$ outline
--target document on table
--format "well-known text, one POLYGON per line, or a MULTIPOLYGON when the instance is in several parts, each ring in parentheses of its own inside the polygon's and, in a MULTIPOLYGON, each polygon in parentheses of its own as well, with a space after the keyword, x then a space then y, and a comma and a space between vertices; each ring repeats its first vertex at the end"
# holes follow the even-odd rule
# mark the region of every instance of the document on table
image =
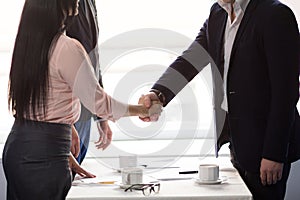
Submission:
POLYGON ((94 185, 103 186, 109 186, 118 185, 116 184, 120 182, 121 178, 117 176, 111 177, 89 178, 80 177, 76 177, 72 184, 74 186, 90 186, 94 185))

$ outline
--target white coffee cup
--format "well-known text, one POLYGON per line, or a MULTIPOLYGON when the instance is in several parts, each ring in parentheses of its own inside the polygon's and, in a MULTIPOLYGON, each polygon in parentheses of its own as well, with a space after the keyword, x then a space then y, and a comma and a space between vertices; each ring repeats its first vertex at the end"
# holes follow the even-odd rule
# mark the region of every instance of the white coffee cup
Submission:
POLYGON ((119 158, 119 165, 120 169, 128 167, 137 167, 137 155, 120 155, 119 158))
POLYGON ((143 183, 143 169, 141 168, 134 167, 130 167, 128 168, 124 168, 121 170, 122 180, 122 184, 127 185, 138 184, 143 183))
POLYGON ((202 181, 217 181, 219 178, 219 166, 215 164, 200 164, 199 167, 199 179, 202 181))

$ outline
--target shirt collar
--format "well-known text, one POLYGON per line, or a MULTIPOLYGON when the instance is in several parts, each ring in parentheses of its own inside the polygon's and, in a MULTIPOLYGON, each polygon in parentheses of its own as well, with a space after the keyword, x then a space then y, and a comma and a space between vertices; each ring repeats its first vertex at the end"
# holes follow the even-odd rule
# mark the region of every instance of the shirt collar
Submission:
MULTIPOLYGON (((239 5, 241 8, 244 13, 246 9, 250 1, 251 0, 235 0, 235 3, 239 4, 239 5)), ((218 4, 223 8, 226 10, 227 10, 227 7, 230 6, 230 3, 226 3, 222 0, 218 0, 218 4)))

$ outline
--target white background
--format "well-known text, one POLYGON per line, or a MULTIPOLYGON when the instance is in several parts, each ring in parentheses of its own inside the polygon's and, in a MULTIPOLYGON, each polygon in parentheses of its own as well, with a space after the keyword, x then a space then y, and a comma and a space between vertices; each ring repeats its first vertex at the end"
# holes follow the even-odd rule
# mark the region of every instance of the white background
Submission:
MULTIPOLYGON (((214 1, 210 0, 189 0, 185 1, 179 0, 153 0, 149 1, 143 0, 96 0, 98 11, 98 15, 100 30, 99 45, 114 37, 125 32, 145 28, 154 28, 170 30, 184 35, 192 40, 195 37, 209 13, 209 9, 214 1)), ((7 98, 7 83, 12 51, 15 37, 24 0, 0 0, 0 65, 0 143, 5 141, 7 135, 13 122, 12 116, 8 113, 7 98)), ((140 53, 134 58, 121 59, 115 63, 115 69, 124 73, 138 62, 151 62, 151 60, 159 59, 162 65, 168 66, 174 59, 175 55, 155 55, 155 51, 152 55, 140 53)), ((211 117, 209 98, 204 88, 202 94, 196 93, 202 103, 200 106, 200 126, 205 128, 209 125, 211 117)), ((105 88, 108 93, 112 93, 114 89, 112 83, 117 82, 118 77, 113 74, 106 73, 104 77, 104 82, 105 88)), ((290 6, 299 21, 300 5, 299 1, 295 0, 284 0, 285 3, 290 6)), ((190 84, 192 89, 198 89, 204 87, 200 76, 190 84)), ((181 118, 174 116, 174 110, 180 113, 180 110, 174 109, 172 110, 172 106, 168 106, 171 111, 169 122, 177 122, 181 118)), ((122 136, 115 134, 114 139, 122 139, 122 136)), ((119 130, 112 125, 115 131, 119 130)), ((176 108, 176 100, 174 107, 176 108)), ((186 48, 183 45, 182 49, 186 48)))

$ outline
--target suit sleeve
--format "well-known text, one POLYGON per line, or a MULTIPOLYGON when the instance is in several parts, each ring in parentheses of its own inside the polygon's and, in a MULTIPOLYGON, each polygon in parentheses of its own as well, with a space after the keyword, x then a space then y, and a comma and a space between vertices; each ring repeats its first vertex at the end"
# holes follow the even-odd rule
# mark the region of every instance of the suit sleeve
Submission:
POLYGON ((263 39, 269 74, 271 93, 271 100, 269 110, 270 110, 268 119, 262 157, 279 162, 284 162, 286 159, 290 133, 294 120, 296 105, 298 100, 299 92, 299 32, 296 20, 291 10, 283 5, 281 4, 271 8, 269 17, 265 23, 263 39))
POLYGON ((177 58, 167 69, 155 84, 152 88, 160 91, 164 94, 165 98, 165 106, 194 78, 209 62, 209 56, 207 52, 207 34, 206 36, 207 24, 208 22, 206 21, 198 34, 196 38, 189 47, 189 48, 182 53, 182 55, 177 58))

